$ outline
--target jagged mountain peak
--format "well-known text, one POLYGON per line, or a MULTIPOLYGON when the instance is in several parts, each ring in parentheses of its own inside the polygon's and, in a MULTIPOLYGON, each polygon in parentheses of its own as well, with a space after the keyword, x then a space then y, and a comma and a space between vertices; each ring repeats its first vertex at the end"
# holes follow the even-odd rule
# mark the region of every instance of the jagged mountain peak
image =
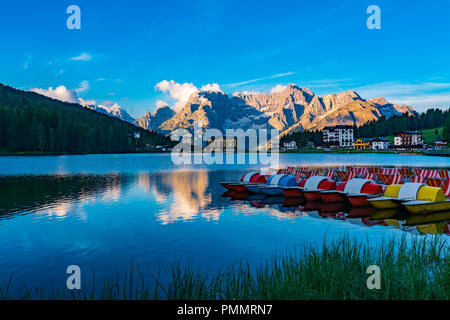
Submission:
POLYGON ((157 129, 167 133, 177 128, 192 128, 196 121, 201 122, 204 127, 224 130, 228 128, 264 128, 268 129, 273 128, 283 131, 290 130, 310 130, 321 129, 325 126, 343 124, 360 125, 368 121, 376 120, 383 116, 387 118, 396 115, 415 112, 411 107, 391 104, 385 98, 381 97, 370 100, 363 99, 355 90, 351 90, 320 96, 313 93, 310 89, 301 87, 295 84, 288 84, 287 86, 278 88, 271 93, 251 92, 237 92, 232 95, 216 90, 205 91, 201 90, 192 93, 176 114, 170 107, 156 110, 151 114, 137 120, 138 124, 145 123, 148 128, 154 124, 159 124, 157 129))
POLYGON ((147 130, 160 131, 161 124, 170 119, 176 114, 173 109, 166 105, 164 106, 158 106, 153 112, 147 111, 141 118, 134 120, 134 124, 139 126, 147 130))
POLYGON ((387 100, 384 97, 380 96, 381 97, 377 97, 370 100, 376 104, 383 106, 384 105, 389 104, 387 100))
MULTIPOLYGON (((158 114, 169 113, 173 113, 174 115, 175 111, 172 108, 167 105, 162 105, 164 106, 159 106, 150 114, 153 116, 157 116, 158 114)), ((148 112, 145 114, 149 113, 151 112, 148 112)))
POLYGON ((290 84, 286 86, 286 87, 282 92, 290 93, 291 92, 300 91, 307 94, 311 96, 314 96, 314 94, 310 89, 301 87, 295 84, 290 84))

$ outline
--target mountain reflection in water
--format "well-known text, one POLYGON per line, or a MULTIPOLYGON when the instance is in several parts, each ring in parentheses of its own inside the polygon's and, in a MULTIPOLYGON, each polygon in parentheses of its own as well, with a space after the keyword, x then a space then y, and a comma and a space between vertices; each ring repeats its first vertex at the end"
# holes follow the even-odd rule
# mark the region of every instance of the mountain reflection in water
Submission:
POLYGON ((408 216, 403 212, 376 212, 372 207, 360 208, 352 208, 344 203, 305 202, 302 198, 266 197, 238 193, 224 190, 218 182, 224 180, 237 179, 242 173, 241 171, 173 170, 169 171, 141 172, 134 174, 105 174, 101 175, 89 174, 21 176, 5 176, 0 178, 0 220, 31 213, 62 219, 70 215, 76 215, 84 220, 86 213, 84 206, 97 203, 105 205, 124 201, 132 207, 134 201, 149 201, 146 211, 154 215, 157 222, 163 225, 178 222, 199 219, 209 222, 218 222, 225 209, 229 207, 235 211, 250 214, 264 213, 282 219, 291 219, 307 215, 313 217, 341 220, 354 224, 369 226, 382 225, 420 233, 448 233, 449 211, 432 215, 408 216))

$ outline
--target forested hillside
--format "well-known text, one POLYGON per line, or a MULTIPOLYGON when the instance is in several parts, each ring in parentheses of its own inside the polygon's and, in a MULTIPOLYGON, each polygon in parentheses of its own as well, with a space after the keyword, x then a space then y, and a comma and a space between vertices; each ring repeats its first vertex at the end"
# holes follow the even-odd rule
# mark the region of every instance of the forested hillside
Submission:
POLYGON ((380 137, 392 135, 399 131, 408 130, 419 130, 434 128, 443 126, 449 113, 448 109, 445 111, 438 109, 430 109, 423 113, 419 114, 418 116, 404 115, 391 117, 390 119, 381 118, 377 121, 373 121, 356 128, 355 133, 355 137, 363 137, 367 138, 380 137))
POLYGON ((160 145, 169 144, 169 139, 164 136, 148 131, 116 118, 99 113, 76 104, 67 103, 45 97, 35 93, 19 90, 0 84, 0 152, 7 153, 34 152, 67 153, 116 153, 133 152, 148 145, 160 145), (136 139, 134 133, 140 132, 140 138, 136 139))

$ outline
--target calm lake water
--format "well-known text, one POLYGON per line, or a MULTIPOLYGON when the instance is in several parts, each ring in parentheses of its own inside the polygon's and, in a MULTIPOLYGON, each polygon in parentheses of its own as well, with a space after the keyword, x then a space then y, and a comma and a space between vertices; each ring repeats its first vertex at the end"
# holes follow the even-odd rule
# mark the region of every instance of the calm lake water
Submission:
MULTIPOLYGON (((236 179, 258 165, 195 165, 175 166, 168 154, 141 154, 136 155, 102 155, 22 157, 0 157, 0 286, 5 285, 11 273, 14 280, 29 286, 64 287, 67 276, 65 272, 68 265, 80 265, 83 275, 95 273, 97 279, 107 278, 130 267, 131 263, 146 273, 167 273, 174 264, 187 262, 199 268, 212 271, 243 259, 255 264, 263 263, 267 257, 299 245, 323 241, 325 234, 329 242, 345 234, 363 240, 367 239, 376 246, 381 240, 406 235, 409 239, 420 234, 415 226, 367 226, 360 218, 324 219, 315 211, 305 211, 295 207, 299 204, 285 206, 280 202, 257 203, 221 197, 225 191, 218 181, 236 179)), ((281 166, 337 166, 346 164, 450 168, 450 158, 407 155, 365 154, 280 154, 281 166)))

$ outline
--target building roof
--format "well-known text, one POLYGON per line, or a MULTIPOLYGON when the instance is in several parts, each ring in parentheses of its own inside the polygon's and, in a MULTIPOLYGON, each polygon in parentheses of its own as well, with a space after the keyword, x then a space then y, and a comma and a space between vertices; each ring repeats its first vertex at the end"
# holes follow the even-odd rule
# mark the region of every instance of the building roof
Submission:
POLYGON ((419 131, 414 131, 407 130, 403 131, 400 131, 395 134, 396 135, 400 134, 400 133, 415 134, 421 134, 419 135, 423 134, 419 131))
POLYGON ((337 125, 335 126, 327 126, 323 128, 323 130, 327 130, 344 129, 353 129, 353 126, 349 125, 337 125))
POLYGON ((375 138, 371 140, 374 142, 389 142, 389 139, 385 138, 375 138))

